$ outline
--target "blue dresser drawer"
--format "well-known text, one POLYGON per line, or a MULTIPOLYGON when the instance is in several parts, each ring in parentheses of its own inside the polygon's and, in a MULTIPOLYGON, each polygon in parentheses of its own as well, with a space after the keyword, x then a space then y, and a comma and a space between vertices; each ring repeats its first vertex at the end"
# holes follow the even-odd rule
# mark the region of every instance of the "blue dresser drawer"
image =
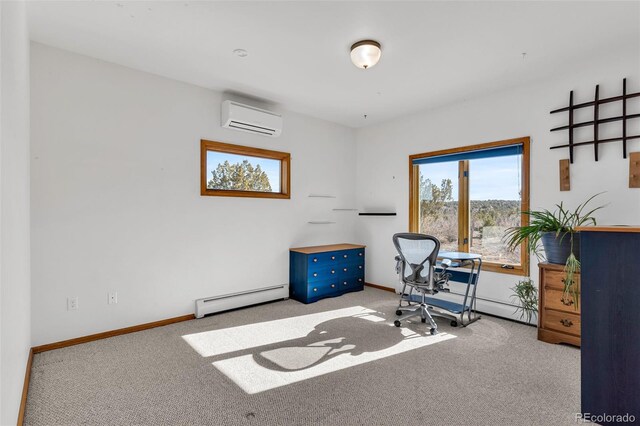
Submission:
POLYGON ((342 263, 340 264, 350 264, 360 262, 364 262, 364 249, 357 249, 355 250, 347 250, 336 252, 337 257, 339 258, 342 263))
POLYGON ((321 297, 325 297, 330 295, 340 293, 340 284, 338 280, 324 280, 326 281, 321 281, 310 284, 307 289, 307 297, 308 299, 321 297))
POLYGON ((349 264, 343 264, 341 265, 337 264, 330 267, 324 266, 320 267, 315 265, 308 268, 307 280, 310 282, 320 281, 330 279, 334 279, 337 277, 351 277, 360 274, 364 275, 364 262, 349 264))
POLYGON ((338 259, 339 261, 339 256, 337 252, 328 252, 324 253, 317 253, 308 255, 308 259, 309 265, 326 266, 331 264, 335 264, 338 259))
POLYGON ((356 276, 342 277, 339 282, 341 290, 342 289, 343 290, 355 287, 356 286, 363 286, 364 284, 364 275, 360 276, 356 276))
POLYGON ((339 270, 339 276, 344 278, 348 277, 352 277, 356 276, 360 274, 364 277, 364 262, 354 264, 346 264, 342 266, 339 270))
POLYGON ((339 264, 330 266, 324 265, 310 265, 307 270, 307 280, 311 282, 312 281, 317 281, 335 278, 335 277, 339 275, 342 269, 339 264))
POLYGON ((308 255, 310 265, 316 265, 320 267, 346 263, 352 263, 364 260, 364 249, 354 249, 350 250, 343 250, 320 253, 316 253, 308 255))
POLYGON ((364 285, 365 253, 364 247, 350 244, 340 244, 327 246, 290 249, 290 297, 305 303, 311 303, 323 298, 338 296, 347 292, 362 290, 364 285))

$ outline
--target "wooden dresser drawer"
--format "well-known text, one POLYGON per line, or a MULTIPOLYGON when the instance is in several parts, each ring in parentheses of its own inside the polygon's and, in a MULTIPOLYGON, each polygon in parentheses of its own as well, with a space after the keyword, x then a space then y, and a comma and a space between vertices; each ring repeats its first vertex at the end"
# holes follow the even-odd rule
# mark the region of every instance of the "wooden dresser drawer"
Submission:
POLYGON ((572 295, 567 295, 565 301, 564 292, 561 290, 546 288, 545 291, 545 307, 553 309, 570 313, 579 314, 580 312, 580 297, 578 297, 578 309, 576 309, 574 305, 575 303, 572 295))
POLYGON ((566 312, 562 312, 549 309, 545 309, 543 313, 542 324, 543 328, 558 331, 564 333, 580 336, 581 324, 580 315, 566 312))
MULTIPOLYGON (((561 270, 545 270, 543 279, 545 288, 554 289, 562 291, 564 290, 565 272, 561 270)), ((580 274, 574 274, 574 286, 576 286, 577 292, 580 292, 580 274)))
POLYGON ((569 301, 563 301, 565 273, 564 265, 544 263, 539 263, 540 276, 539 297, 539 318, 538 339, 550 343, 565 343, 577 346, 581 345, 581 316, 580 272, 573 274, 578 293, 578 305, 577 309, 572 294, 568 295, 569 301))

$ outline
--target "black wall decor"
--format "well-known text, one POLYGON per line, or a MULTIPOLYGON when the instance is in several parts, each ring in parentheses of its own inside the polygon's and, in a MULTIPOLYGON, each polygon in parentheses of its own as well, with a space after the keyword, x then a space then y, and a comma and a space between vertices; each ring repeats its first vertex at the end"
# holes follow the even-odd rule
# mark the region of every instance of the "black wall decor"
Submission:
POLYGON ((552 114, 569 111, 568 125, 552 128, 550 131, 568 130, 568 144, 564 144, 551 147, 551 149, 569 148, 569 155, 570 163, 573 163, 574 157, 574 146, 593 145, 595 160, 598 161, 598 149, 600 144, 618 141, 622 141, 622 146, 623 158, 627 158, 627 141, 640 138, 640 135, 627 135, 627 120, 640 117, 640 114, 627 114, 627 100, 630 99, 640 97, 640 92, 627 94, 626 77, 623 81, 623 88, 622 95, 601 99, 599 97, 599 85, 596 85, 594 99, 595 100, 574 105, 573 100, 573 91, 570 91, 569 102, 569 106, 554 110, 549 112, 552 114), (598 134, 600 124, 608 123, 617 121, 622 121, 622 136, 613 138, 599 139, 598 134), (612 102, 622 102, 622 115, 613 117, 599 118, 599 106, 612 102), (593 126, 593 140, 582 142, 574 142, 574 128, 593 126), (593 106, 593 120, 584 122, 574 123, 574 110, 593 106))

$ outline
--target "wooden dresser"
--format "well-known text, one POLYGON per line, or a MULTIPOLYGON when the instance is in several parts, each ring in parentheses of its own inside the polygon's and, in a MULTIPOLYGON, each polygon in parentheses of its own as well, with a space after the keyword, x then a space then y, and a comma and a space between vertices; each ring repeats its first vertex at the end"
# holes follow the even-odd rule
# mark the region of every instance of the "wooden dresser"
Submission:
MULTIPOLYGON (((539 316, 538 339, 550 343, 565 343, 577 346, 581 346, 581 324, 580 305, 576 310, 573 298, 569 300, 563 300, 564 279, 565 279, 564 265, 545 263, 539 263, 540 274, 539 297, 539 316)), ((576 273, 574 277, 578 291, 580 297, 580 274, 576 273)))
POLYGON ((324 298, 338 296, 348 292, 364 290, 365 246, 352 244, 336 244, 331 245, 294 248, 290 249, 290 297, 304 303, 311 303, 324 298))

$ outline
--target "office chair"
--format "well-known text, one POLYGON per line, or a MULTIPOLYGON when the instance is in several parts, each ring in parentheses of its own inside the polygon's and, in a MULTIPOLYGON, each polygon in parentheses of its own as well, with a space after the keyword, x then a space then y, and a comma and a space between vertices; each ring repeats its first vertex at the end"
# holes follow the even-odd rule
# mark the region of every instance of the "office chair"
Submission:
POLYGON ((433 335, 437 333, 437 325, 430 312, 426 300, 426 294, 434 295, 440 291, 449 291, 445 288, 451 275, 445 271, 451 264, 451 260, 443 260, 440 265, 441 271, 438 272, 434 269, 440 246, 439 240, 435 237, 426 234, 408 233, 398 233, 393 236, 393 242, 398 253, 396 268, 403 286, 398 307, 396 314, 401 316, 394 323, 395 327, 400 327, 402 321, 408 318, 419 315, 424 324, 428 320, 431 327, 429 332, 433 335), (421 294, 420 303, 416 305, 411 304, 413 290, 421 294), (409 301, 407 306, 402 305, 402 301, 409 301), (405 293, 408 286, 410 290, 409 294, 405 293))

